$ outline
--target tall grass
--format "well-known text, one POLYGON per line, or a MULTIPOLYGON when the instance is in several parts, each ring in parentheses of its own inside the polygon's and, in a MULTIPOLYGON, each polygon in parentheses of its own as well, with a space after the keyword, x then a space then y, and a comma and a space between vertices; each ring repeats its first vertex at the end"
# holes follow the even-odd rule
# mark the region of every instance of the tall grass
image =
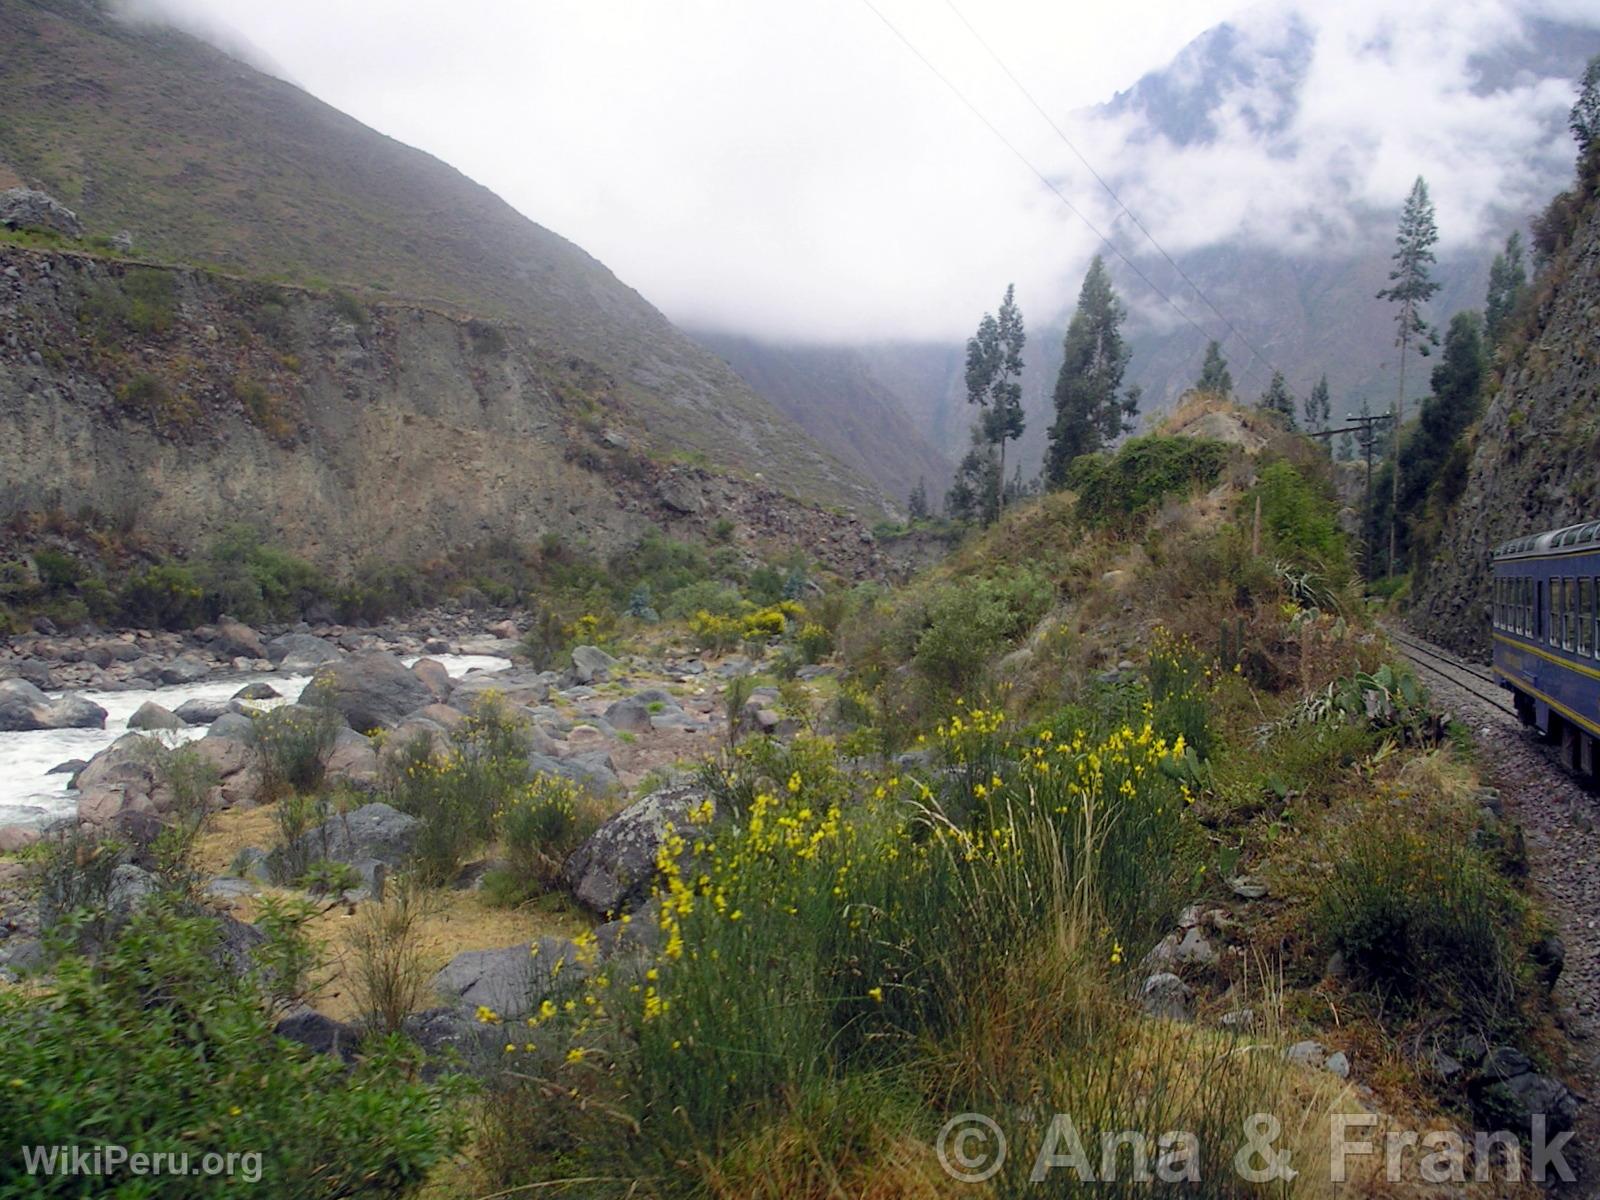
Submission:
POLYGON ((526 1127, 526 1106, 540 1096, 549 1128, 564 1131, 504 1175, 504 1183, 539 1181, 623 1161, 665 1193, 781 1194, 810 1154, 837 1156, 843 1170, 884 1171, 923 1180, 931 1129, 918 1128, 919 1113, 1026 1105, 1033 1081, 1090 1105, 1084 1110, 1142 1128, 1167 1110, 1146 1104, 1128 1069, 1136 1064, 1188 1119, 1221 1122, 1259 1099, 1271 1076, 1205 1061, 1134 1027, 1123 970, 1170 920, 1178 883, 1187 876, 1188 816, 1183 786, 1160 768, 1182 751, 1143 724, 1101 737, 1012 736, 997 713, 979 710, 952 717, 938 731, 942 769, 928 783, 890 775, 852 801, 857 786, 827 753, 748 747, 721 772, 717 809, 734 815, 713 826, 708 802, 661 849, 660 950, 637 966, 603 968, 568 1010, 553 1004, 533 1020, 538 1051, 520 1065, 513 1049, 508 1088, 489 1108, 526 1127))

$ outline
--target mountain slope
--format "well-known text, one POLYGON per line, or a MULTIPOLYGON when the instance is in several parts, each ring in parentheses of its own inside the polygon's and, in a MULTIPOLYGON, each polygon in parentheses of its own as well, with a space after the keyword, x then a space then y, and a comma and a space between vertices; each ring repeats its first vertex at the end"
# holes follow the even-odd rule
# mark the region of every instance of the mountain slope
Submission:
POLYGON ((897 505, 902 505, 920 480, 933 498, 943 493, 953 472, 949 456, 925 437, 921 425, 907 414, 893 392, 875 376, 854 348, 806 345, 776 346, 729 334, 695 333, 696 338, 729 362, 742 378, 839 459, 878 484, 897 505))
MULTIPOLYGON (((1352 195, 1348 180, 1328 177, 1318 193, 1316 209, 1296 216, 1296 232, 1311 248, 1298 251, 1259 236, 1232 236, 1172 256, 1274 368, 1281 368, 1300 398, 1327 372, 1336 416, 1358 411, 1364 397, 1379 411, 1390 403, 1399 383, 1390 306, 1374 298, 1386 281, 1400 194, 1391 210, 1375 211, 1352 195)), ((1288 20, 1272 39, 1251 38, 1229 24, 1207 31, 1174 58, 1087 116, 1125 131, 1117 161, 1099 163, 1123 196, 1137 197, 1141 174, 1160 159, 1245 137, 1290 165, 1301 148, 1291 127, 1313 69, 1314 35, 1301 21, 1288 20)), ((1109 253, 1106 257, 1119 293, 1133 311, 1126 330, 1134 353, 1126 380, 1142 387, 1147 412, 1165 410, 1195 380, 1208 338, 1227 333, 1180 276, 1121 221, 1101 226, 1120 229, 1117 243, 1208 332, 1195 332, 1109 253)), ((850 350, 948 458, 965 452, 968 430, 957 342, 863 344, 850 350)), ((1471 63, 1477 91, 1485 94, 1526 85, 1529 80, 1571 80, 1600 48, 1600 31, 1527 16, 1520 33, 1471 63)), ((1064 278, 1052 308, 1031 307, 1022 397, 1028 425, 1015 453, 1026 474, 1042 461, 1061 340, 1080 281, 1064 278)), ((1481 307, 1494 241, 1441 251, 1434 276, 1442 286, 1428 313, 1442 328, 1455 310, 1481 307)), ((1225 348, 1240 399, 1251 401, 1265 388, 1270 372, 1231 334, 1225 348)), ((1524 172, 1530 194, 1559 187, 1561 169, 1531 156, 1524 172)), ((1497 241, 1532 213, 1508 207, 1497 241)), ((1426 394, 1426 369, 1408 372, 1408 396, 1426 394)), ((1092 188, 1077 176, 1067 181, 1069 194, 1091 196, 1092 188)))
POLYGON ((1566 248, 1554 260, 1537 283, 1538 297, 1520 352, 1508 363, 1477 427, 1469 433, 1470 456, 1464 481, 1446 519, 1434 559, 1418 571, 1411 619, 1431 638, 1462 653, 1484 654, 1489 650, 1490 557, 1495 546, 1513 538, 1600 517, 1600 325, 1600 168, 1588 184, 1587 211, 1566 248))
POLYGON ((75 208, 92 235, 131 231, 136 253, 174 262, 208 264, 255 277, 346 286, 514 321, 549 348, 580 355, 609 373, 640 428, 663 450, 700 451, 719 466, 763 476, 809 498, 876 509, 881 500, 864 480, 835 461, 599 262, 435 158, 385 137, 291 86, 170 28, 122 23, 88 0, 0 0, 0 174, 36 184, 75 208))

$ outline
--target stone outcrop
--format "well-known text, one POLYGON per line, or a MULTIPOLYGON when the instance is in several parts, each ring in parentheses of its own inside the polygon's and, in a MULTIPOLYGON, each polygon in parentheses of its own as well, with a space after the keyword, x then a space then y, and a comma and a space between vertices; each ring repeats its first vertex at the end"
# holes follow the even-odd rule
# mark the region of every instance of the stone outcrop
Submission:
POLYGON ((46 230, 72 237, 82 236, 82 226, 76 213, 45 192, 27 188, 12 188, 0 192, 0 225, 13 229, 29 229, 46 230))

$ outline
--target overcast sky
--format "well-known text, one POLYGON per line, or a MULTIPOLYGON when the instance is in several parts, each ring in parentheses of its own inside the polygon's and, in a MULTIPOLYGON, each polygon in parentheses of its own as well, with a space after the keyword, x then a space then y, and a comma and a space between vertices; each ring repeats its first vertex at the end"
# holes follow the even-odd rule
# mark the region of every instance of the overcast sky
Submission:
MULTIPOLYGON (((1072 295, 1096 239, 860 0, 272 0, 133 0, 236 35, 308 91, 388 134, 439 156, 597 256, 677 321, 793 340, 963 336, 1013 279, 1025 310, 1048 320, 1072 295)), ((1362 233, 1360 214, 1397 208, 1415 174, 1429 177, 1447 244, 1498 236, 1503 207, 1526 208, 1548 194, 1573 152, 1548 127, 1571 102, 1571 80, 1536 71, 1491 96, 1473 91, 1472 55, 1515 43, 1533 10, 1600 28, 1600 6, 1575 0, 1417 0, 1413 3, 1289 0, 1250 7, 1228 0, 1122 0, 1098 3, 955 0, 964 14, 1171 251, 1229 236, 1293 243, 1301 253, 1320 253, 1362 233), (1243 117, 1280 103, 1260 82, 1225 96, 1216 140, 1185 148, 1139 140, 1144 130, 1083 115, 1220 21, 1234 19, 1264 51, 1280 43, 1295 13, 1318 34, 1311 69, 1278 134, 1262 139, 1243 117)), ((986 54, 946 0, 875 0, 871 2, 1091 219, 1109 226, 1115 212, 1080 164, 986 54)))

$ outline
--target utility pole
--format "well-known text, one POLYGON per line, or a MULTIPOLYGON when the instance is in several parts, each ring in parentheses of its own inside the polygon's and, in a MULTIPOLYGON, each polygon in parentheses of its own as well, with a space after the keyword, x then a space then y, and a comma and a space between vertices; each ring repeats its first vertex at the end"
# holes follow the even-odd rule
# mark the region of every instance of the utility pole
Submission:
MULTIPOLYGON (((1347 416, 1345 420, 1351 423, 1343 427, 1310 433, 1306 436, 1317 438, 1330 438, 1346 432, 1354 432, 1358 445, 1363 446, 1365 457, 1365 498, 1362 525, 1367 566, 1370 571, 1372 559, 1371 533, 1369 527, 1369 519, 1372 509, 1373 450, 1378 436, 1375 427, 1379 422, 1395 420, 1395 413, 1381 414, 1367 416, 1347 416)), ((1391 538, 1390 561, 1392 565, 1394 552, 1393 527, 1391 522, 1391 538)))

